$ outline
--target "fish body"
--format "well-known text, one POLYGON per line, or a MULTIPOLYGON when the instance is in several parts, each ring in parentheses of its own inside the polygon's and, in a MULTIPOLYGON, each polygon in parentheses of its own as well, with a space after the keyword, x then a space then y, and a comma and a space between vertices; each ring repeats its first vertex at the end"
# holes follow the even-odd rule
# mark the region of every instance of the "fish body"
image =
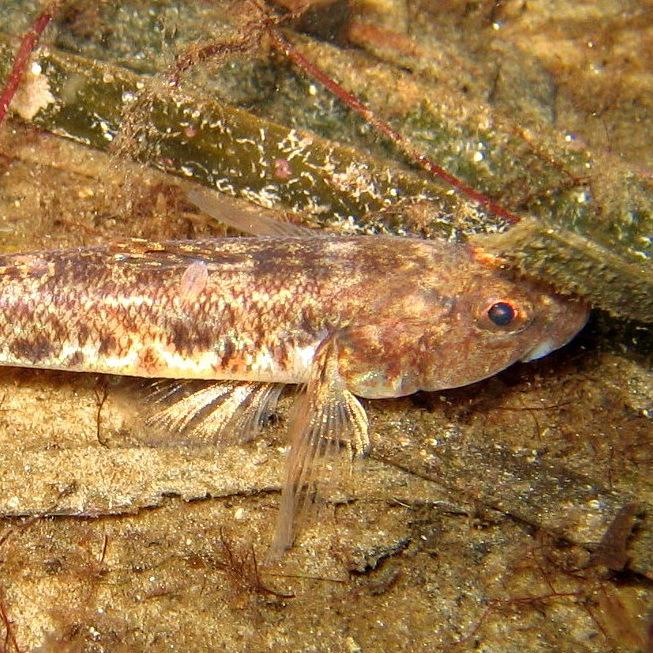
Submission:
POLYGON ((159 387, 159 408, 150 421, 151 426, 209 440, 229 431, 239 431, 243 439, 256 434, 284 384, 304 387, 290 421, 291 448, 276 544, 280 550, 292 542, 292 523, 303 487, 311 480, 313 460, 335 442, 342 442, 357 454, 369 448, 365 411, 357 398, 382 398, 462 386, 493 375, 516 361, 538 357, 568 342, 587 320, 587 307, 482 260, 479 251, 465 244, 387 237, 298 237, 237 238, 159 243, 136 240, 120 245, 0 256, 0 364, 7 365, 181 380, 159 387))
POLYGON ((122 245, 0 256, 0 364, 145 377, 251 381, 296 384, 306 384, 317 348, 327 336, 335 336, 340 344, 340 370, 354 394, 370 398, 403 396, 421 390, 436 390, 468 384, 498 372, 543 345, 550 350, 565 344, 585 321, 585 307, 477 262, 470 248, 449 243, 376 236, 319 238, 236 238, 158 243, 134 240, 122 245), (508 303, 517 313, 508 325, 498 326, 487 318, 488 309, 499 302, 508 303))

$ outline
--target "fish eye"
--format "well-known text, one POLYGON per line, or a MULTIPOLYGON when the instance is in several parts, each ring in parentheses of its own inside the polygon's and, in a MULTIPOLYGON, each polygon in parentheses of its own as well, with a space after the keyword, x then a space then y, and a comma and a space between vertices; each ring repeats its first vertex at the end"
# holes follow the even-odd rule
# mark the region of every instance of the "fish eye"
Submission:
POLYGON ((485 302, 477 306, 476 315, 476 324, 478 328, 498 335, 503 334, 514 334, 522 331, 530 325, 534 317, 532 305, 526 299, 504 298, 499 297, 487 298, 485 302))
POLYGON ((516 317, 517 313, 514 307, 509 302, 500 301, 491 305, 487 311, 487 316, 492 323, 497 326, 502 327, 510 325, 516 317))

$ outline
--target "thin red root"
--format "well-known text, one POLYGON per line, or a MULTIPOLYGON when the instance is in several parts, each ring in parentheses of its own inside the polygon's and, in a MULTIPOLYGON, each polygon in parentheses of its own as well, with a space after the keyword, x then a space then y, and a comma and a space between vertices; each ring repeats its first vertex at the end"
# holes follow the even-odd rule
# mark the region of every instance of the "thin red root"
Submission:
POLYGON ((20 649, 14 633, 13 624, 10 618, 3 600, 2 594, 0 592, 0 622, 4 627, 5 631, 3 644, 0 641, 0 650, 3 653, 9 653, 10 649, 9 650, 10 645, 16 653, 20 653, 20 649))
POLYGON ((19 49, 15 56, 13 64, 0 95, 0 126, 5 119, 7 112, 25 73, 31 55, 37 46, 42 34, 56 13, 60 3, 56 1, 49 4, 36 19, 29 30, 23 35, 19 49))

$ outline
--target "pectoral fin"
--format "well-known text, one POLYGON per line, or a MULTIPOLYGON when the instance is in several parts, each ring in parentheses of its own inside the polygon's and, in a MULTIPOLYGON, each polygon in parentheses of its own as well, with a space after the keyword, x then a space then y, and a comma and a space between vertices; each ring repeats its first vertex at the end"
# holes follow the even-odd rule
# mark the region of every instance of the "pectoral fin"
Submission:
POLYGON ((280 512, 270 554, 270 559, 275 559, 286 549, 292 545, 296 520, 304 513, 311 502, 312 487, 316 479, 318 462, 343 446, 349 451, 351 458, 365 454, 369 448, 367 416, 363 407, 353 394, 347 389, 338 369, 337 342, 332 336, 320 346, 313 362, 310 379, 294 405, 290 419, 289 431, 291 447, 282 494, 280 512))

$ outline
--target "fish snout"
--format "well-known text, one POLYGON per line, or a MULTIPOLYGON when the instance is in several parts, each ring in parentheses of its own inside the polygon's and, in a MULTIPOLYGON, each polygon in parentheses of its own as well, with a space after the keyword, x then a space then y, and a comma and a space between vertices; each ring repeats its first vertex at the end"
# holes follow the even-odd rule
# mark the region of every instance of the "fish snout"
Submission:
POLYGON ((580 301, 567 298, 559 297, 555 301, 556 306, 554 310, 550 312, 541 336, 534 345, 520 358, 520 362, 527 362, 539 359, 562 347, 572 340, 582 329, 586 325, 589 315, 589 307, 580 301))

